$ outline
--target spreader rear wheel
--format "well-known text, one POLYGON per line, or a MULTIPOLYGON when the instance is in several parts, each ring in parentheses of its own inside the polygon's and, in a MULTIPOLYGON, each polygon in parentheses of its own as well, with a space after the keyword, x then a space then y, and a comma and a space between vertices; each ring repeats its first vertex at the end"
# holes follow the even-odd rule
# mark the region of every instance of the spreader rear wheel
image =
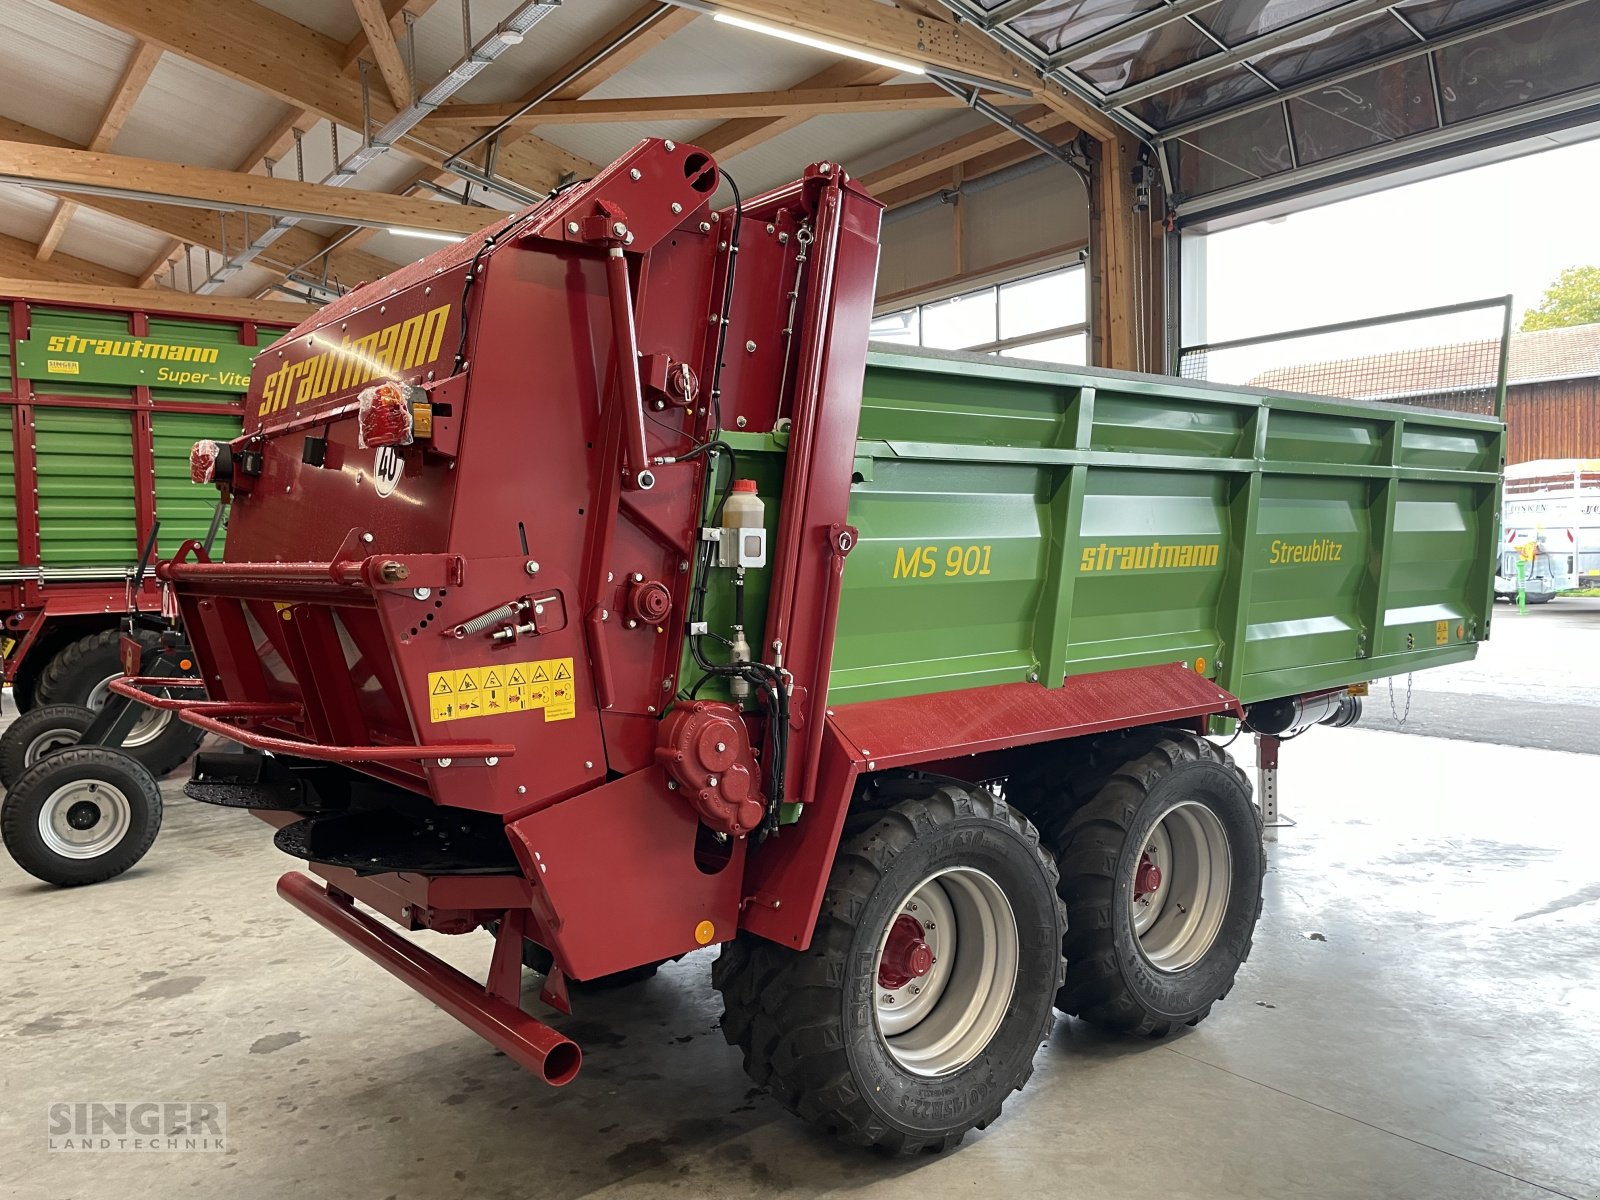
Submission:
POLYGON ((94 720, 94 712, 78 705, 47 705, 30 709, 16 718, 0 737, 0 784, 9 787, 30 768, 46 756, 76 744, 94 720))
POLYGON ((98 747, 75 747, 50 755, 23 773, 7 791, 0 808, 0 835, 17 864, 37 878, 59 886, 77 886, 101 882, 123 873, 143 857, 159 832, 163 807, 156 782, 140 764, 120 752, 98 747))
POLYGON ((1162 730, 1105 743, 1099 771, 1071 786, 1070 792, 1087 800, 1051 825, 1045 834, 1058 853, 1061 895, 1068 908, 1067 979, 1056 1000, 1060 1010, 1120 1032, 1162 1037, 1178 1026, 1197 1024, 1228 991, 1248 954, 1259 913, 1265 860, 1260 821, 1246 779, 1225 753, 1204 739, 1182 731, 1162 730))
POLYGON ((1053 863, 1028 819, 989 793, 931 780, 887 784, 902 796, 888 810, 855 815, 837 854, 810 949, 798 952, 747 934, 724 946, 712 976, 725 1001, 724 1036, 743 1051, 747 1072, 791 1111, 851 1143, 906 1153, 951 1147, 972 1127, 982 1128, 999 1115, 1003 1101, 1029 1079, 1035 1053, 1052 1026, 1051 1000, 1062 979, 1061 940, 1064 924, 1053 863))

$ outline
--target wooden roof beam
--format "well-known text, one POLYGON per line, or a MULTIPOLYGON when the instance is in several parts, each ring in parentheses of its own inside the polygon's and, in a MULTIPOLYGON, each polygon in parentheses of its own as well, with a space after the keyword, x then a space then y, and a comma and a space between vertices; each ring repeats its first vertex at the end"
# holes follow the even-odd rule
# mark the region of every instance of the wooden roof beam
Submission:
MULTIPOLYGON (((364 127, 360 84, 345 73, 344 44, 250 0, 59 0, 62 7, 160 47, 352 130, 364 127)), ((596 165, 539 139, 526 138, 501 148, 496 170, 512 182, 541 191, 550 189, 566 172, 591 173, 596 165)), ((427 139, 436 149, 404 137, 396 149, 436 167, 471 138, 455 130, 435 129, 427 139)), ((394 103, 380 91, 370 94, 370 116, 380 127, 396 114, 394 103)), ((415 132, 422 137, 426 122, 415 132)))
MULTIPOLYGON (((123 127, 136 101, 161 57, 161 49, 140 41, 137 45, 120 78, 102 115, 89 145, 90 149, 100 151, 109 149, 123 127)), ((50 223, 37 248, 36 255, 41 262, 47 260, 55 253, 77 207, 75 202, 64 199, 59 201, 50 223)))
MULTIPOLYGON (((738 118, 727 120, 695 139, 695 144, 720 158, 727 159, 803 124, 813 114, 785 114, 764 118, 738 118)), ((795 90, 807 90, 840 87, 859 87, 881 84, 894 77, 896 73, 891 69, 852 60, 844 60, 798 83, 795 90)))
POLYGON ((698 15, 692 11, 646 0, 531 87, 513 106, 513 110, 547 95, 554 100, 575 100, 593 90, 689 25, 698 15))
MULTIPOLYGON (((806 117, 836 114, 896 112, 965 108, 963 99, 931 84, 854 86, 743 93, 720 93, 674 96, 608 98, 600 100, 544 101, 521 121, 540 126, 666 120, 699 120, 748 117, 768 118, 792 115, 806 117)), ((435 119, 440 125, 491 127, 512 116, 517 109, 498 104, 454 106, 443 110, 435 119)), ((1000 93, 986 97, 996 105, 1029 103, 1000 93)))
POLYGON ((151 160, 16 142, 0 142, 0 180, 48 190, 102 194, 187 206, 248 211, 354 224, 393 226, 466 235, 490 223, 475 211, 457 206, 388 195, 151 160))
MULTIPOLYGON (((104 196, 77 195, 76 201, 81 208, 90 209, 129 223, 167 235, 177 243, 165 251, 159 262, 163 266, 185 243, 222 253, 221 230, 216 216, 201 209, 104 196)), ((324 239, 306 230, 292 229, 282 235, 267 253, 255 259, 256 264, 279 275, 284 274, 281 264, 292 266, 313 259, 327 247, 324 239)), ((341 247, 333 255, 328 273, 347 282, 375 279, 393 270, 395 265, 372 255, 341 247)), ((78 149, 65 139, 0 116, 0 140, 67 149, 78 149)), ((228 239, 233 249, 240 224, 236 221, 228 239)))
POLYGON ((371 54, 381 74, 389 94, 397 109, 408 106, 413 100, 413 83, 390 24, 390 18, 380 0, 350 0, 360 22, 371 54))
MULTIPOLYGON (((549 93, 552 99, 564 101, 575 100, 615 75, 694 20, 695 14, 648 0, 588 43, 528 90, 517 103, 517 108, 549 93)), ((445 184, 458 177, 438 169, 417 173, 397 191, 404 194, 422 182, 445 184)), ((356 248, 376 231, 358 230, 344 241, 344 248, 356 248)), ((456 139, 459 146, 465 139, 455 130, 445 135, 456 139)))
POLYGON ((6 275, 4 265, 0 262, 0 295, 24 296, 33 301, 102 305, 133 308, 147 308, 199 316, 211 316, 293 324, 299 323, 317 311, 315 306, 281 302, 264 302, 235 297, 208 296, 162 290, 156 294, 113 284, 91 284, 47 281, 6 275))
MULTIPOLYGON (((413 20, 421 19, 437 0, 383 0, 382 7, 387 24, 393 36, 398 39, 406 27, 405 17, 408 13, 413 20)), ((341 56, 343 68, 348 72, 355 68, 360 58, 369 52, 369 40, 365 28, 346 44, 341 56)))
POLYGON ((134 277, 105 266, 65 254, 57 254, 47 259, 39 259, 36 244, 0 234, 0 276, 23 280, 58 283, 97 284, 131 287, 136 281, 134 277))
MULTIPOLYGON (((908 181, 895 187, 874 192, 875 196, 891 210, 947 189, 958 187, 962 182, 974 180, 1040 155, 1038 148, 1018 139, 1013 139, 1007 144, 940 170, 908 181)), ((1052 115, 1052 123, 1045 122, 1036 131, 1060 144, 1077 134, 1076 125, 1062 121, 1052 115)))
MULTIPOLYGON (((998 126, 989 126, 942 143, 861 176, 860 183, 875 194, 888 191, 920 178, 947 173, 951 168, 1020 140, 1011 132, 998 126)), ((1015 120, 1037 131, 1061 120, 1043 106, 1036 106, 1015 114, 1015 120)))
POLYGON ((838 43, 923 66, 937 73, 940 69, 1025 89, 1035 98, 1099 139, 1116 137, 1122 132, 1107 115, 1043 80, 1036 69, 1019 57, 1008 53, 971 25, 961 25, 925 5, 914 5, 908 0, 883 4, 873 0, 714 0, 716 8, 766 25, 786 27, 838 43))

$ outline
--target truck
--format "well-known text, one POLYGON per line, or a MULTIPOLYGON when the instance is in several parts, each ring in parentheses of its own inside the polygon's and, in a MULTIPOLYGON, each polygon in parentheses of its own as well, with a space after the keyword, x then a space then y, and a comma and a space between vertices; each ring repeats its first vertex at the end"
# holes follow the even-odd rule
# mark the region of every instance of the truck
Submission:
MULTIPOLYGON (((247 319, 213 318, 166 311, 155 293, 138 308, 0 292, 0 655, 12 699, 19 714, 49 706, 102 707, 110 680, 122 673, 118 628, 132 608, 160 609, 155 577, 133 586, 139 560, 146 547, 174 549, 188 537, 204 537, 218 508, 216 493, 189 479, 189 448, 197 438, 233 438, 240 432, 251 357, 288 328, 247 319)), ((197 747, 201 735, 166 713, 150 710, 129 733, 125 748, 159 776, 180 764, 197 747)), ((46 721, 33 740, 40 750, 78 732, 46 721)))
POLYGON ((1512 464, 1506 468, 1503 500, 1504 540, 1507 545, 1537 544, 1540 557, 1549 556, 1548 568, 1559 590, 1600 585, 1600 459, 1544 459, 1512 464))
POLYGON ((1262 908, 1263 831, 1248 777, 1207 733, 1241 722, 1258 737, 1260 777, 1273 786, 1280 740, 1349 717, 1361 682, 1471 658, 1490 631, 1504 428, 1500 419, 976 356, 868 346, 882 208, 837 162, 812 162, 792 184, 713 207, 724 173, 697 147, 651 138, 596 175, 327 307, 256 359, 241 437, 193 449, 193 473, 232 497, 230 538, 215 560, 191 540, 160 565, 198 653, 206 690, 165 697, 138 676, 111 687, 240 747, 195 757, 190 797, 252 812, 303 866, 278 880, 279 895, 554 1086, 579 1073, 582 1048, 523 1004, 523 971, 535 967, 543 1003, 567 1014, 585 985, 641 979, 678 957, 714 946, 724 1034, 754 1080, 789 1110, 850 1144, 903 1153, 944 1149, 996 1119, 1061 1012, 1133 1036, 1159 1037, 1202 1021, 1234 984, 1262 908), (405 935, 493 933, 485 979, 470 978, 405 935))

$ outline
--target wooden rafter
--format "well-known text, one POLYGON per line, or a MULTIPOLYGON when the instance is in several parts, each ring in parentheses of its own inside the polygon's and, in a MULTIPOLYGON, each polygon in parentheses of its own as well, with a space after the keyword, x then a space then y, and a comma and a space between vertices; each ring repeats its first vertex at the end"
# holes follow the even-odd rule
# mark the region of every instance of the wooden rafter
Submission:
MULTIPOLYGON (((737 118, 725 121, 695 139, 696 144, 714 155, 727 159, 794 128, 809 120, 811 116, 790 113, 768 118, 737 118)), ((796 90, 804 90, 839 87, 857 87, 881 84, 894 77, 894 70, 847 59, 797 83, 796 90)))
POLYGON ((162 291, 157 299, 149 292, 115 284, 96 284, 48 281, 26 276, 7 276, 4 259, 0 259, 0 295, 23 295, 34 301, 104 305, 132 308, 149 307, 167 311, 194 315, 227 317, 294 324, 316 313, 315 306, 283 302, 256 301, 235 297, 219 297, 162 291))
POLYGON ((784 26, 830 40, 935 69, 942 67, 968 76, 1026 89, 1034 97, 1097 138, 1117 137, 1119 129, 1105 114, 1045 83, 1029 64, 999 48, 979 31, 934 12, 929 5, 914 6, 909 3, 878 3, 873 0, 717 0, 718 8, 770 25, 784 26))
POLYGON ((648 0, 599 35, 526 91, 513 107, 519 107, 542 97, 562 101, 579 99, 688 26, 698 16, 693 11, 666 6, 653 0, 648 0))
MULTIPOLYGON (((307 109, 291 106, 266 135, 239 160, 236 169, 243 172, 271 174, 270 166, 286 159, 294 149, 297 138, 309 132, 322 118, 307 109)), ((362 279, 377 277, 371 264, 380 261, 361 256, 363 264, 347 273, 336 269, 352 263, 355 245, 348 245, 337 251, 330 250, 333 239, 320 239, 320 247, 297 245, 301 240, 315 235, 291 232, 289 247, 282 247, 283 238, 279 239, 280 249, 292 249, 299 262, 313 261, 326 253, 332 258, 333 274, 362 279)), ((172 238, 139 277, 138 287, 152 287, 157 279, 182 254, 183 242, 172 238)), ((384 11, 393 33, 395 24, 403 24, 407 13, 414 20, 424 15, 437 0, 385 0, 384 11)), ((346 44, 340 56, 346 72, 354 70, 359 59, 368 49, 368 36, 364 29, 346 44)))
POLYGON ((390 24, 390 18, 380 0, 351 0, 368 43, 368 48, 381 74, 389 94, 397 109, 411 103, 413 90, 410 76, 390 24))
MULTIPOLYGON (((77 195, 79 205, 168 236, 178 243, 223 252, 222 231, 216 216, 199 209, 105 196, 77 195)), ((288 229, 256 263, 280 275, 285 272, 280 268, 316 259, 327 247, 324 239, 305 229, 288 229)), ((343 247, 332 254, 327 268, 330 275, 347 283, 374 279, 393 270, 395 265, 373 255, 343 247)), ((74 149, 73 143, 43 131, 0 116, 0 139, 48 147, 74 149)), ((243 223, 235 219, 229 238, 231 248, 236 248, 243 223)), ((253 218, 257 224, 265 218, 253 218)))
MULTIPOLYGON (((683 9, 665 7, 654 0, 647 0, 571 56, 529 89, 517 103, 518 107, 545 96, 560 101, 575 100, 607 80, 692 21, 695 14, 683 9)), ((425 182, 443 186, 457 177, 438 169, 419 172, 397 191, 403 194, 425 182)), ((345 248, 356 248, 372 236, 375 231, 358 229, 343 242, 345 248)))
POLYGON ((48 190, 97 192, 108 191, 154 201, 224 209, 250 210, 355 224, 374 224, 458 234, 472 233, 489 223, 471 209, 390 195, 123 156, 15 142, 0 142, 0 180, 48 190))
MULTIPOLYGON (((117 84, 89 144, 89 150, 108 151, 122 129, 136 101, 161 57, 161 49, 142 42, 137 45, 117 84)), ((59 200, 50 224, 38 245, 37 258, 46 261, 55 253, 77 207, 73 200, 59 200)))
MULTIPOLYGON (((956 137, 861 176, 861 183, 876 194, 888 192, 920 178, 947 174, 951 168, 1019 141, 1015 134, 998 126, 987 126, 973 132, 956 137)), ((1037 106, 1015 114, 1015 119, 1037 131, 1060 121, 1046 107, 1037 106)))
MULTIPOLYGON (((1040 152, 1029 143, 1013 138, 1009 143, 987 152, 967 159, 949 168, 910 179, 896 187, 876 191, 874 196, 891 209, 960 185, 963 181, 977 179, 1038 156, 1040 152)), ((1042 122, 1036 131, 1060 145, 1070 140, 1076 132, 1076 127, 1052 115, 1049 120, 1042 122)))
MULTIPOLYGON (((363 128, 361 85, 344 71, 344 44, 250 0, 61 0, 61 6, 151 43, 353 130, 363 128)), ((596 165, 542 140, 525 137, 500 149, 495 170, 507 179, 531 189, 548 190, 566 173, 593 173, 596 165)), ((430 129, 425 121, 412 137, 402 139, 397 149, 422 162, 437 166, 471 139, 469 134, 444 128, 430 129)), ((397 110, 388 97, 377 91, 370 95, 370 116, 376 124, 387 122, 397 110)))
MULTIPOLYGON (((420 19, 434 4, 437 0, 383 0, 383 10, 391 32, 397 39, 405 27, 405 17, 408 13, 413 20, 420 19)), ((342 66, 347 72, 355 68, 359 59, 368 53, 369 44, 367 34, 364 28, 345 47, 341 57, 342 66)))
POLYGON ((36 244, 0 234, 0 276, 48 282, 132 286, 135 281, 133 277, 108 267, 69 255, 59 253, 45 260, 38 258, 36 244))
MULTIPOLYGON (((770 118, 793 115, 807 118, 820 115, 955 109, 966 107, 965 100, 931 84, 911 84, 817 88, 800 87, 779 91, 615 98, 597 100, 545 101, 517 123, 543 126, 665 120, 704 120, 747 117, 770 118)), ((452 106, 441 110, 436 123, 451 126, 494 126, 514 116, 516 108, 501 104, 452 106)), ((986 97, 997 104, 1028 103, 998 94, 986 97)))

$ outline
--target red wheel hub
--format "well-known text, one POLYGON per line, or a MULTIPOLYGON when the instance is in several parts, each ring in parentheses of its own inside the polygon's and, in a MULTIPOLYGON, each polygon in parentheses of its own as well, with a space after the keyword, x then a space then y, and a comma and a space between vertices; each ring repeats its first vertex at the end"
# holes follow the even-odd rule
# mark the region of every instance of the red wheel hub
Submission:
POLYGON ((1163 876, 1161 871, 1147 854, 1142 858, 1137 870, 1134 883, 1135 899, 1139 899, 1158 890, 1161 884, 1163 876))
POLYGON ((909 915, 900 914, 891 928, 881 957, 878 975, 879 986, 891 991, 904 987, 914 979, 927 976, 934 962, 934 956, 925 939, 925 930, 921 923, 909 915))

